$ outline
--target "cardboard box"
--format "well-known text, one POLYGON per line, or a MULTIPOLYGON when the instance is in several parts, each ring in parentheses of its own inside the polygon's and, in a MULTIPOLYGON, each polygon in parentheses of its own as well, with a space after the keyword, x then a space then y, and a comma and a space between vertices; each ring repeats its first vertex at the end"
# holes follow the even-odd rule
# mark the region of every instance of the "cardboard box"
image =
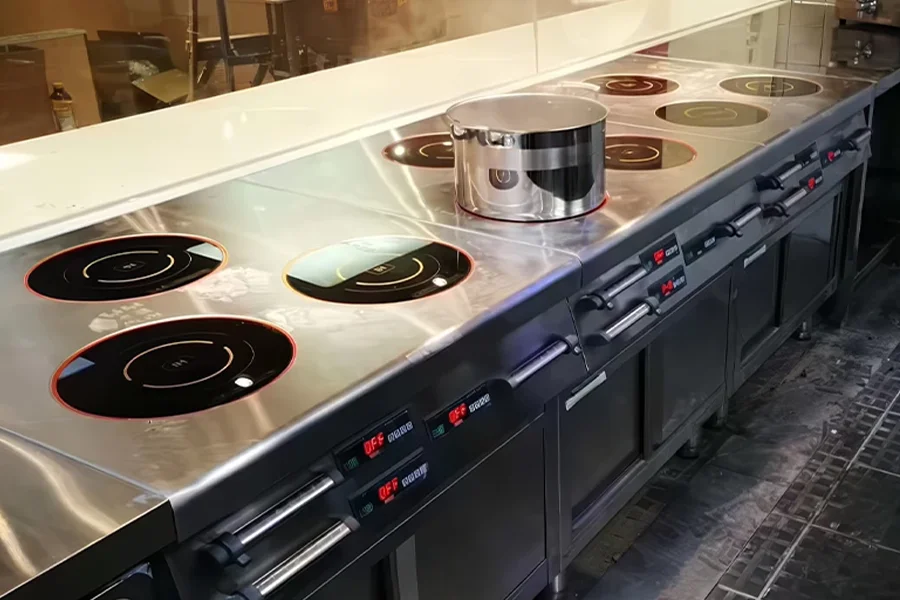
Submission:
POLYGON ((46 80, 44 54, 40 49, 17 45, 0 46, 0 145, 24 140, 56 132, 57 128, 53 115, 46 80))

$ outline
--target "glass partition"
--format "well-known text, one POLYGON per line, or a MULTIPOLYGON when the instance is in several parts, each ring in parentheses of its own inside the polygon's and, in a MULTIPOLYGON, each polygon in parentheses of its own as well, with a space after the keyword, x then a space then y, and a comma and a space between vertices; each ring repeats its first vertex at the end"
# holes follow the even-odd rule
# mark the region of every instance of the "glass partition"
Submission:
POLYGON ((0 2, 0 137, 0 145, 144 113, 404 51, 534 22, 533 0, 30 0, 0 2))

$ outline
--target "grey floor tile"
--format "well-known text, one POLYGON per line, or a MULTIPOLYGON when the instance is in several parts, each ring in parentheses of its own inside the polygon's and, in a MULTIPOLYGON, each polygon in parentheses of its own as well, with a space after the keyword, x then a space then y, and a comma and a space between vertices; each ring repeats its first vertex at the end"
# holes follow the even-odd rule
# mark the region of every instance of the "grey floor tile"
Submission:
POLYGON ((823 393, 810 384, 800 380, 789 383, 784 383, 769 393, 765 403, 760 405, 754 411, 737 414, 729 418, 729 426, 736 433, 757 442, 778 444, 786 442, 792 442, 812 436, 822 436, 823 423, 839 418, 849 404, 841 395, 823 393))
POLYGON ((900 476, 900 414, 891 412, 886 414, 883 421, 868 442, 864 444, 858 460, 860 464, 891 472, 900 476))
POLYGON ((752 597, 743 595, 739 593, 717 585, 704 600, 747 600, 749 599, 756 600, 752 597))
POLYGON ((592 599, 613 600, 695 600, 708 594, 774 505, 785 487, 708 465, 696 474, 680 496, 665 508, 653 524, 605 575, 587 597, 592 599))
POLYGON ((787 562, 766 596, 766 600, 896 600, 900 595, 900 555, 865 544, 821 529, 812 528, 803 538, 796 550, 787 562))
POLYGON ((820 441, 820 432, 813 429, 793 437, 786 437, 778 441, 760 441, 751 436, 736 435, 729 438, 712 460, 712 464, 743 474, 784 485, 788 485, 796 478, 816 449, 820 441))
POLYGON ((848 465, 848 460, 828 455, 822 452, 817 452, 779 500, 775 510, 782 514, 808 521, 813 518, 817 509, 824 506, 824 502, 829 493, 837 484, 841 475, 848 465))
POLYGON ((848 460, 852 459, 861 447, 866 438, 873 429, 884 412, 873 407, 856 404, 852 404, 841 414, 827 423, 820 450, 828 454, 848 460))
POLYGON ((760 594, 777 566, 786 555, 791 546, 799 537, 805 525, 803 522, 773 513, 764 521, 725 574, 720 579, 719 584, 753 598, 760 594))
MULTIPOLYGON (((900 550, 900 477, 893 475, 860 467, 852 467, 828 500, 824 509, 815 521, 816 525, 842 533, 864 541, 900 550)), ((900 567, 900 556, 896 564, 900 567)))
POLYGON ((892 371, 888 372, 882 369, 871 377, 865 389, 853 400, 857 403, 872 406, 880 410, 887 410, 894 400, 900 390, 900 386, 892 376, 892 371))

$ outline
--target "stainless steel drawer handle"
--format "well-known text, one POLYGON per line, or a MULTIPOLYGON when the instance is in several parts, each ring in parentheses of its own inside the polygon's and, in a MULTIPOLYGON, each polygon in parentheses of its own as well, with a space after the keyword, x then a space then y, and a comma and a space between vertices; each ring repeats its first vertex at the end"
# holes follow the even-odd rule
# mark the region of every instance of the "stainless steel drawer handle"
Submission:
POLYGON ((247 587, 233 594, 229 600, 261 600, 270 596, 296 576, 312 563, 320 558, 333 548, 353 531, 343 522, 339 522, 324 533, 247 587))
POLYGON ((784 169, 772 175, 765 179, 765 185, 761 186, 764 189, 776 189, 783 190, 786 183, 791 177, 798 173, 803 169, 803 165, 798 162, 794 161, 787 165, 784 169))
POLYGON ((565 408, 568 413, 578 403, 601 385, 606 382, 607 378, 606 372, 602 371, 588 383, 565 401, 565 408))
POLYGON ((717 233, 729 237, 742 237, 743 234, 742 229, 764 212, 760 205, 754 205, 729 222, 719 226, 717 233))
POLYGON ((766 206, 764 213, 767 217, 775 216, 776 217, 788 217, 790 209, 810 194, 810 190, 806 188, 800 188, 785 199, 774 202, 766 206))
POLYGON ((863 128, 856 131, 847 138, 845 142, 845 149, 852 151, 860 151, 864 146, 872 137, 872 130, 869 128, 863 128))
POLYGON ((810 191, 806 188, 801 188, 796 192, 794 193, 786 199, 781 202, 782 205, 787 212, 789 210, 794 206, 809 195, 810 191))
POLYGON ((222 535, 204 548, 204 552, 222 567, 235 563, 243 566, 249 563, 249 558, 245 553, 246 549, 334 486, 335 482, 330 476, 324 475, 309 484, 274 507, 248 523, 232 534, 228 533, 222 535))
POLYGON ((638 305, 604 330, 599 333, 600 337, 608 343, 611 342, 629 328, 646 316, 658 311, 659 304, 655 297, 645 299, 638 305))
POLYGON ((557 359, 562 356, 569 353, 580 354, 581 350, 574 335, 569 338, 555 342, 540 352, 532 359, 512 373, 507 380, 513 389, 517 388, 538 372, 549 365, 557 359))
POLYGON ((756 205, 751 208, 737 217, 731 222, 737 230, 741 230, 762 213, 762 208, 758 205, 756 205))
POLYGON ((636 269, 623 278, 619 280, 608 288, 598 293, 590 294, 586 297, 592 301, 599 309, 610 309, 614 308, 612 300, 633 285, 648 275, 650 271, 646 267, 642 266, 636 269))

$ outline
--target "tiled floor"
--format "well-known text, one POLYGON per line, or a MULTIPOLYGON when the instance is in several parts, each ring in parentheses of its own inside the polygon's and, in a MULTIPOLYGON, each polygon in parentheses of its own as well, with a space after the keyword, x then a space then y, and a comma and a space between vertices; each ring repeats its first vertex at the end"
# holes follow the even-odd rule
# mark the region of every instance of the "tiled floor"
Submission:
POLYGON ((900 598, 900 399, 900 346, 900 273, 881 266, 856 293, 856 300, 843 329, 815 328, 813 342, 789 341, 744 385, 732 401, 732 412, 725 430, 706 432, 701 458, 691 461, 675 458, 657 475, 581 554, 570 567, 566 599, 607 600, 869 600, 900 598))

